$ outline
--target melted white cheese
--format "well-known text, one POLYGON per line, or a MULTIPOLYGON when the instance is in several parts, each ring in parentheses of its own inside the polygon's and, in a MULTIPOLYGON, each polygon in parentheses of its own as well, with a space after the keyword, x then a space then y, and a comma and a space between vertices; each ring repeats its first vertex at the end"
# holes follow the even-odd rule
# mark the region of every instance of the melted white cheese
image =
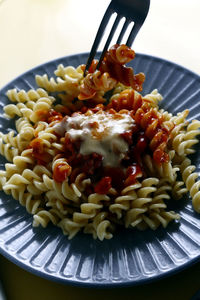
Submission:
POLYGON ((61 122, 54 125, 54 130, 63 136, 67 132, 72 140, 81 140, 80 153, 84 155, 87 155, 95 152, 103 156, 103 166, 109 166, 116 167, 124 157, 128 150, 128 144, 121 135, 126 132, 131 130, 133 125, 134 121, 128 114, 124 113, 120 114, 118 113, 112 114, 108 112, 100 111, 98 113, 86 115, 82 114, 78 114, 74 116, 64 118, 61 122))

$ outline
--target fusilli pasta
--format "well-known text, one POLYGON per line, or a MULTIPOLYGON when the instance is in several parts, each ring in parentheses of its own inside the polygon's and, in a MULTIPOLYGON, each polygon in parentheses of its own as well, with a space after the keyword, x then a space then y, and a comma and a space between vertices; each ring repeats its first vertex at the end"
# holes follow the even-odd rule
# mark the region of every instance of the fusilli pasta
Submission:
POLYGON ((17 200, 33 215, 33 226, 46 227, 50 222, 62 229, 64 235, 71 239, 80 231, 91 234, 96 239, 110 239, 119 226, 142 230, 149 228, 156 230, 159 226, 166 227, 172 220, 179 220, 180 216, 174 211, 169 210, 168 202, 179 199, 189 192, 194 210, 200 214, 200 181, 188 155, 193 154, 200 134, 200 120, 187 121, 188 109, 175 115, 158 107, 162 97, 156 89, 143 97, 140 93, 145 77, 143 73, 134 75, 133 69, 123 65, 135 57, 134 51, 124 45, 114 45, 106 54, 104 60, 97 71, 98 60, 93 62, 88 72, 84 78, 85 64, 77 67, 59 65, 54 72, 55 76, 48 78, 47 74, 36 76, 36 82, 39 88, 27 91, 12 89, 7 92, 7 96, 12 103, 4 107, 4 117, 15 118, 16 129, 6 133, 0 133, 0 152, 9 162, 5 164, 5 170, 0 170, 0 189, 17 200), (111 95, 106 104, 107 90, 111 95))

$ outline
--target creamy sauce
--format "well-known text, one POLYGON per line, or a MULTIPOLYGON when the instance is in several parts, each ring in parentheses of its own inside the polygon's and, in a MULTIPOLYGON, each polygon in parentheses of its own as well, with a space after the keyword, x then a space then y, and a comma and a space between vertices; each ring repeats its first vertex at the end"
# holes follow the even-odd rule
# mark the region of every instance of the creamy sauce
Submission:
POLYGON ((120 161, 124 158, 128 150, 128 144, 121 135, 126 132, 131 130, 134 123, 134 120, 127 114, 120 114, 118 113, 112 114, 108 112, 100 111, 98 113, 86 115, 82 114, 78 114, 74 116, 70 117, 65 117, 61 122, 54 125, 54 130, 62 136, 67 132, 72 140, 81 140, 80 153, 84 155, 87 155, 95 152, 103 156, 103 165, 115 167, 119 165, 120 161))

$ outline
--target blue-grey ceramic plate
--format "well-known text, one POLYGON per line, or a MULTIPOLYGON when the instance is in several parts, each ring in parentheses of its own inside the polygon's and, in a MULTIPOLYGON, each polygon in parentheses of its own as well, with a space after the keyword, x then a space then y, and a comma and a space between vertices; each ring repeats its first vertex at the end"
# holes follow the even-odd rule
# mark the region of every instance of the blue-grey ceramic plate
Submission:
MULTIPOLYGON (((70 241, 62 233, 60 229, 51 225, 46 228, 32 228, 32 216, 12 198, 0 192, 0 252, 9 259, 26 270, 48 279, 69 284, 97 287, 132 285, 141 284, 159 279, 184 269, 200 259, 200 216, 193 211, 189 197, 179 202, 172 208, 181 214, 180 222, 170 224, 167 229, 161 228, 154 232, 149 230, 142 232, 134 230, 121 230, 117 232, 112 240, 106 240, 102 242, 93 239, 88 235, 80 234, 70 241)), ((146 55, 138 54, 133 62, 135 72, 144 72, 146 76, 143 93, 148 93, 157 87, 164 97, 162 107, 173 113, 189 108, 190 112, 189 119, 200 118, 200 78, 190 71, 168 61, 146 55)), ((11 88, 23 89, 27 90, 36 87, 34 78, 36 74, 47 74, 53 77, 53 72, 58 64, 77 66, 86 62, 88 54, 79 54, 58 59, 32 69, 11 82, 0 91, 0 108, 2 113, 4 105, 9 102, 5 95, 6 91, 11 88)), ((12 122, 0 115, 0 130, 8 132, 12 126, 12 122)), ((200 164, 200 149, 192 159, 199 172, 200 164)), ((5 160, 1 158, 1 165, 3 169, 5 160)))

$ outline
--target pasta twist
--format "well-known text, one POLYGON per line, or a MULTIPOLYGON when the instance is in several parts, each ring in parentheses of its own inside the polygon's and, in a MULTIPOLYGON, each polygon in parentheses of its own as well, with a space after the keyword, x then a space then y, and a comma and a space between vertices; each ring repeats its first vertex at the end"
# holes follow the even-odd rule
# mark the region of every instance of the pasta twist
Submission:
POLYGON ((135 114, 135 118, 141 126, 145 131, 145 135, 150 139, 150 145, 149 143, 150 148, 153 152, 153 157, 155 161, 161 160, 166 157, 167 154, 164 151, 166 148, 169 137, 170 131, 173 129, 174 125, 172 122, 168 121, 164 122, 160 127, 159 120, 159 119, 163 117, 159 114, 155 108, 152 108, 146 112, 145 111, 142 107, 137 110, 135 114), (162 158, 157 158, 158 154, 162 158))
POLYGON ((4 192, 7 194, 11 194, 14 199, 18 200, 21 205, 26 207, 27 212, 34 215, 35 214, 40 210, 40 205, 42 201, 39 199, 33 199, 33 196, 29 193, 26 192, 26 181, 19 175, 14 176, 13 174, 12 180, 8 183, 6 183, 3 187, 4 192))
POLYGON ((124 64, 134 59, 135 55, 135 52, 131 49, 129 48, 125 45, 121 45, 115 44, 117 45, 112 46, 105 54, 104 58, 99 68, 102 73, 104 72, 108 72, 111 76, 113 78, 120 82, 126 86, 131 86, 134 90, 141 91, 142 89, 142 85, 145 79, 145 74, 141 73, 134 75, 133 69, 128 67, 124 66, 124 64))
MULTIPOLYGON (((57 137, 54 131, 53 127, 48 127, 43 130, 38 132, 37 133, 37 138, 33 139, 32 140, 29 144, 29 148, 31 149, 32 153, 32 157, 39 162, 47 163, 51 161, 58 153, 57 147, 55 142, 57 142, 57 137)), ((60 148, 62 149, 62 145, 60 148)), ((36 134, 35 132, 34 135, 36 134)))
POLYGON ((38 86, 39 86, 43 88, 49 92, 65 92, 70 95, 74 97, 78 96, 80 80, 81 80, 83 76, 83 72, 81 68, 74 69, 73 67, 64 68, 62 65, 59 65, 57 70, 55 72, 56 76, 61 76, 54 79, 53 77, 49 79, 47 75, 45 74, 42 76, 36 75, 35 79, 38 86))
POLYGON ((104 61, 108 60, 109 61, 114 62, 118 64, 123 65, 129 62, 135 58, 135 52, 131 49, 125 45, 119 45, 117 44, 113 46, 109 49, 105 55, 105 59, 104 61))
POLYGON ((34 129, 32 125, 28 120, 27 118, 23 117, 21 118, 19 118, 16 122, 16 128, 18 132, 17 136, 14 139, 14 144, 15 142, 17 146, 20 152, 20 153, 27 148, 28 145, 31 140, 34 136, 34 129))
POLYGON ((161 225, 165 228, 171 220, 179 220, 180 216, 173 211, 166 211, 164 210, 168 207, 167 206, 165 202, 166 200, 170 199, 170 197, 168 193, 172 190, 171 183, 170 183, 165 179, 161 179, 158 183, 156 190, 153 192, 152 197, 152 201, 150 201, 146 204, 147 208, 146 212, 145 213, 141 215, 141 221, 137 224, 137 228, 141 230, 143 230, 149 227, 153 230, 157 229, 159 225, 161 225))
POLYGON ((81 173, 77 175, 74 183, 75 183, 76 186, 80 192, 81 192, 85 191, 86 187, 91 185, 91 180, 90 178, 86 178, 86 174, 85 173, 81 173))
POLYGON ((44 166, 40 165, 36 165, 33 169, 33 170, 28 169, 24 169, 22 175, 28 182, 27 186, 27 190, 33 195, 41 195, 45 192, 50 190, 54 188, 52 176, 51 172, 44 166))
POLYGON ((17 89, 12 89, 8 90, 6 94, 10 101, 13 102, 23 103, 27 102, 28 103, 32 103, 32 101, 36 102, 39 98, 44 97, 48 97, 48 94, 44 89, 40 88, 36 90, 31 89, 27 92, 23 90, 17 91, 17 89))
POLYGON ((171 132, 171 139, 168 144, 168 147, 175 150, 178 155, 181 150, 182 152, 184 151, 184 147, 180 146, 181 142, 183 141, 185 132, 185 128, 188 124, 188 122, 187 121, 183 121, 185 122, 179 124, 175 126, 171 132))
POLYGON ((135 91, 130 89, 125 89, 118 95, 117 96, 113 96, 112 99, 108 105, 108 108, 112 108, 118 112, 123 109, 132 110, 134 110, 134 112, 139 108, 143 105, 141 104, 143 104, 141 95, 135 91))
POLYGON ((172 116, 171 121, 176 125, 185 124, 186 120, 187 115, 188 117, 189 111, 188 109, 184 110, 183 112, 179 112, 176 116, 172 116))
POLYGON ((147 204, 151 202, 152 200, 152 193, 156 191, 157 188, 155 187, 159 182, 160 181, 156 178, 151 177, 153 178, 144 179, 142 182, 142 186, 138 189, 136 199, 132 202, 130 210, 126 213, 125 220, 125 226, 128 227, 131 225, 132 227, 139 226, 137 225, 143 221, 143 215, 148 209, 147 204))
POLYGON ((68 239, 70 240, 71 239, 85 226, 85 222, 81 223, 80 222, 76 222, 70 219, 71 218, 64 217, 58 224, 58 228, 59 226, 62 230, 64 235, 68 235, 68 239))
POLYGON ((165 179, 161 179, 158 184, 157 187, 157 188, 153 195, 151 203, 149 203, 148 210, 148 212, 160 212, 160 210, 165 209, 167 206, 164 201, 170 199, 170 197, 168 193, 169 192, 173 189, 172 188, 169 182, 165 179))
POLYGON ((7 160, 8 161, 12 162, 14 157, 17 155, 18 155, 19 150, 18 149, 13 147, 10 143, 4 143, 3 139, 4 138, 0 137, 0 154, 4 156, 7 160))
MULTIPOLYGON (((145 155, 143 158, 143 163, 146 171, 148 175, 153 175, 160 178, 164 178, 170 181, 171 182, 175 182, 177 175, 178 170, 179 172, 179 167, 177 166, 173 166, 171 161, 161 164, 158 163, 153 160, 150 155, 145 155)), ((171 154, 172 153, 169 153, 169 157, 171 154)))
POLYGON ((97 93, 98 91, 102 91, 105 92, 110 90, 114 88, 114 87, 117 83, 117 81, 111 77, 110 77, 109 73, 106 72, 102 74, 100 71, 96 71, 92 74, 89 74, 84 78, 83 83, 80 87, 80 93, 78 97, 79 100, 84 100, 93 98, 97 93))
POLYGON ((23 150, 21 154, 14 157, 13 160, 13 164, 17 166, 16 167, 18 170, 18 172, 22 172, 27 166, 30 166, 34 164, 34 161, 31 155, 32 154, 32 150, 30 149, 26 149, 24 150, 23 150))
POLYGON ((111 232, 113 231, 113 226, 111 226, 111 222, 108 220, 105 219, 108 217, 108 213, 106 212, 99 212, 94 218, 93 222, 86 225, 84 229, 84 233, 87 233, 92 234, 94 239, 99 238, 101 241, 105 239, 111 239, 113 236, 111 232))
POLYGON ((41 210, 35 214, 34 213, 33 220, 33 227, 38 227, 40 225, 44 228, 46 228, 49 222, 51 222, 55 225, 57 225, 60 220, 64 217, 60 211, 54 208, 53 208, 48 211, 46 210, 41 210))
POLYGON ((110 212, 116 215, 118 219, 121 219, 123 215, 123 211, 125 211, 129 210, 132 202, 134 200, 137 198, 136 189, 137 189, 142 185, 139 183, 135 183, 123 189, 120 196, 116 197, 114 201, 114 204, 111 204, 109 207, 110 212))
POLYGON ((35 123, 40 120, 40 112, 43 112, 48 111, 52 108, 52 104, 55 102, 55 98, 53 97, 40 97, 36 102, 33 108, 33 112, 30 115, 30 120, 34 123, 35 123))
POLYGON ((187 158, 185 158, 182 163, 181 162, 180 168, 182 175, 183 180, 185 183, 186 187, 189 192, 191 197, 192 197, 192 203, 195 211, 199 213, 200 213, 200 192, 199 190, 200 186, 200 182, 199 180, 195 181, 198 177, 198 173, 194 172, 196 168, 194 165, 191 165, 191 160, 187 158))
POLYGON ((54 180, 58 182, 62 182, 68 178, 71 173, 72 168, 71 167, 68 163, 66 158, 60 158, 55 157, 53 160, 52 167, 53 176, 54 180))
POLYGON ((94 194, 90 194, 88 198, 88 203, 98 204, 102 205, 101 204, 102 201, 106 201, 106 202, 110 201, 110 197, 104 194, 92 193, 94 194))
POLYGON ((192 149, 191 147, 199 142, 200 141, 196 138, 199 134, 200 136, 200 121, 196 120, 192 120, 192 121, 189 125, 188 123, 186 134, 184 135, 184 139, 186 142, 185 149, 184 151, 186 155, 191 154, 195 152, 195 149, 192 149))
POLYGON ((175 181, 172 187, 172 195, 173 199, 178 200, 182 198, 184 194, 186 194, 188 191, 186 187, 184 186, 184 182, 179 180, 180 181, 175 181))
POLYGON ((60 77, 66 81, 72 83, 76 83, 80 81, 83 77, 83 70, 82 66, 75 68, 71 66, 64 67, 63 64, 59 64, 61 65, 58 65, 57 70, 54 72, 56 76, 60 77))
MULTIPOLYGON (((79 200, 81 194, 75 186, 76 185, 69 185, 67 181, 64 181, 62 184, 54 182, 53 183, 53 188, 47 191, 46 193, 46 197, 47 201, 51 203, 51 202, 55 200, 55 199, 60 201, 65 204, 69 204, 72 200, 72 203, 79 203, 80 198, 79 200)), ((49 184, 49 179, 48 182, 49 184)))
POLYGON ((13 163, 7 163, 5 164, 6 176, 6 181, 4 184, 4 186, 11 185, 11 187, 7 189, 13 188, 17 188, 17 186, 16 185, 21 182, 25 182, 28 184, 29 181, 24 178, 23 177, 22 173, 24 169, 26 169, 29 164, 30 166, 33 162, 31 158, 29 157, 30 151, 28 150, 24 150, 19 157, 18 155, 17 155, 13 157, 13 163))
POLYGON ((25 118, 30 119, 30 117, 32 113, 32 109, 34 105, 34 102, 32 101, 27 104, 29 104, 29 108, 26 104, 22 103, 12 104, 7 105, 4 107, 5 117, 10 118, 14 118, 16 116, 23 117, 27 117, 25 118))
POLYGON ((39 121, 39 123, 38 121, 36 125, 35 123, 34 130, 34 136, 37 137, 40 131, 44 131, 49 125, 48 123, 43 121, 39 121))
POLYGON ((153 212, 148 215, 145 215, 145 213, 142 217, 144 222, 139 224, 137 227, 138 229, 143 230, 147 228, 148 227, 152 229, 152 230, 156 230, 159 226, 160 225, 162 225, 162 227, 166 228, 170 221, 171 222, 173 220, 179 220, 180 218, 180 216, 173 211, 168 211, 168 212, 164 210, 160 210, 159 212, 153 212))
POLYGON ((68 83, 67 83, 63 80, 59 78, 58 77, 57 81, 53 78, 48 79, 47 73, 42 76, 38 75, 37 74, 35 78, 37 85, 43 88, 49 92, 59 92, 67 90, 68 83))
POLYGON ((21 153, 28 145, 31 139, 33 138, 34 134, 34 129, 31 124, 30 124, 26 118, 21 118, 16 121, 16 128, 19 133, 15 136, 15 133, 12 129, 8 134, 4 134, 0 133, 1 139, 2 137, 2 142, 8 145, 10 144, 13 148, 18 149, 18 153, 21 153))
MULTIPOLYGON (((80 208, 81 212, 74 212, 73 217, 73 221, 77 223, 88 223, 88 219, 89 220, 95 217, 97 213, 103 206, 102 204, 88 203, 84 203, 80 205, 80 208)), ((101 198, 104 199, 104 197, 101 198)))
POLYGON ((143 99, 146 102, 150 103, 152 107, 158 107, 158 103, 163 99, 162 95, 159 93, 157 89, 154 89, 150 94, 146 94, 143 99))
POLYGON ((195 142, 191 141, 185 141, 185 132, 180 132, 179 134, 174 137, 172 144, 173 149, 175 149, 177 154, 181 156, 186 154, 185 151, 186 148, 190 148, 195 142))

